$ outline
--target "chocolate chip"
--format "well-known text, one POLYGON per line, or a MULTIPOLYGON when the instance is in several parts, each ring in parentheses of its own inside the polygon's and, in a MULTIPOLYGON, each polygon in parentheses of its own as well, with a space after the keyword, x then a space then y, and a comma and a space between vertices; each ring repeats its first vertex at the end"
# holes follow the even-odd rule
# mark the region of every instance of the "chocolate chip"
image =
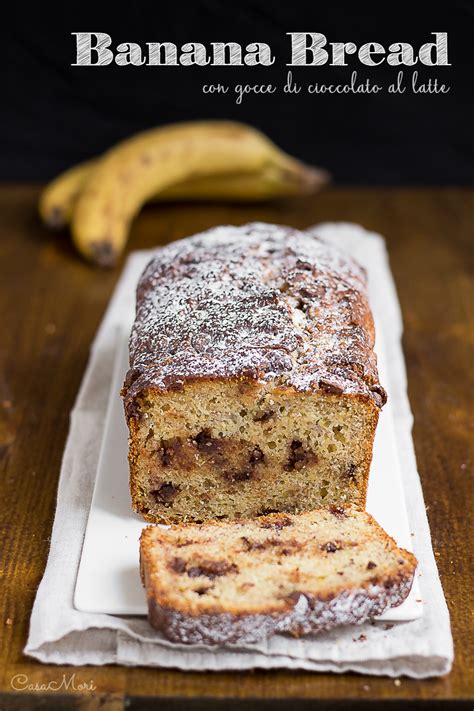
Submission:
POLYGON ((179 486, 174 485, 170 482, 166 482, 161 485, 158 489, 150 491, 150 493, 158 503, 171 503, 175 498, 179 491, 179 486))
POLYGON ((192 578, 203 576, 212 579, 231 573, 239 573, 238 568, 236 565, 225 560, 211 560, 200 562, 198 565, 187 568, 187 575, 192 578))
POLYGON ((347 469, 345 473, 347 478, 353 480, 357 479, 355 474, 357 469, 356 465, 351 463, 347 469))
POLYGON ((376 563, 372 561, 369 561, 367 565, 367 570, 369 570, 373 569, 377 567, 376 563))
POLYGON ((283 540, 277 537, 266 538, 264 541, 254 541, 244 536, 241 539, 243 543, 243 547, 245 551, 249 551, 264 550, 277 547, 281 549, 277 552, 285 556, 290 555, 302 547, 295 539, 287 540, 283 540))
POLYGON ((188 569, 187 572, 188 576, 192 578, 194 577, 198 577, 202 575, 204 575, 203 570, 202 568, 196 566, 188 569))
POLYGON ((250 480, 252 477, 252 468, 249 464, 249 467, 244 468, 243 470, 237 471, 224 472, 223 477, 225 480, 231 483, 236 483, 250 480))
POLYGON ((186 565, 185 560, 179 557, 174 557, 170 562, 167 567, 174 572, 181 574, 185 572, 186 568, 186 565))
POLYGON ((329 553, 333 553, 342 548, 342 546, 336 542, 332 541, 329 542, 321 546, 321 550, 323 550, 329 553))
POLYGON ((271 514, 276 514, 281 513, 276 509, 266 508, 259 511, 258 510, 257 516, 267 516, 271 514))
POLYGON ((262 422, 262 423, 266 422, 272 418, 275 414, 276 413, 272 410, 264 412, 263 413, 255 417, 254 420, 256 422, 262 422))
POLYGON ((160 448, 160 453, 161 459, 163 466, 168 466, 170 465, 172 461, 172 457, 168 449, 163 447, 164 448, 160 448))
POLYGON ((308 453, 303 449, 303 445, 301 441, 297 440, 292 440, 290 447, 290 452, 287 463, 284 467, 286 471, 290 471, 301 468, 303 464, 308 458, 308 453))
POLYGON ((344 508, 335 506, 330 506, 328 510, 330 511, 330 513, 339 518, 346 518, 347 516, 345 512, 344 508))
POLYGON ((249 460, 250 464, 256 464, 264 460, 264 454, 260 448, 260 447, 256 446, 251 452, 249 460))
POLYGON ((199 451, 210 452, 215 451, 219 447, 219 443, 217 439, 212 437, 211 436, 208 430, 203 430, 194 438, 195 442, 199 451))
POLYGON ((179 438, 173 438, 168 440, 161 440, 160 445, 159 452, 163 466, 169 466, 174 463, 183 445, 179 438))

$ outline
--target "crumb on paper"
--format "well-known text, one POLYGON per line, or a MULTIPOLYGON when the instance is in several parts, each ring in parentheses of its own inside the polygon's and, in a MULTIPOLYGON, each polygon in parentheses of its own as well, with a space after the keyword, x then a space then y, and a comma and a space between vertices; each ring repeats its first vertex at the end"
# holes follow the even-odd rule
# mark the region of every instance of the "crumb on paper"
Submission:
POLYGON ((12 626, 13 622, 12 618, 8 617, 5 622, 6 625, 8 626, 12 626))
POLYGON ((399 687, 401 684, 401 680, 399 679, 395 679, 394 681, 394 685, 397 687, 399 687))

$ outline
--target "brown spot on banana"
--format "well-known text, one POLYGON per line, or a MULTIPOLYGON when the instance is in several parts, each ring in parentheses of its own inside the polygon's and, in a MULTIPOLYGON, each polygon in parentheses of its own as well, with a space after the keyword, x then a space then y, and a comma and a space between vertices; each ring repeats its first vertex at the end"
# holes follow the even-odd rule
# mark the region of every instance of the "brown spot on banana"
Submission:
POLYGON ((93 242, 91 245, 91 252, 93 255, 93 261, 99 266, 108 268, 113 266, 117 260, 117 256, 113 249, 113 247, 110 240, 100 242, 93 242))
POLYGON ((54 180, 48 184, 41 194, 38 207, 41 219, 46 225, 52 229, 60 229, 69 223, 72 215, 73 207, 80 193, 91 174, 95 161, 88 161, 79 164, 61 174, 54 180))

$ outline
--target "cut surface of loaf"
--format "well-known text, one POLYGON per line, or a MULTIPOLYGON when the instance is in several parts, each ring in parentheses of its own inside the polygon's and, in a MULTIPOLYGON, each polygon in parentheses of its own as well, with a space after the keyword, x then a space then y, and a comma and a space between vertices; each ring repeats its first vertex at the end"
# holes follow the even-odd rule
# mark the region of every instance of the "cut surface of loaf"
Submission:
POLYGON ((296 515, 272 514, 249 520, 176 525, 168 529, 150 525, 142 533, 140 544, 141 572, 147 595, 150 623, 171 640, 185 644, 198 643, 210 644, 254 642, 276 633, 290 633, 297 636, 328 630, 337 625, 360 623, 402 603, 410 591, 416 566, 414 555, 399 548, 370 515, 352 508, 332 507, 296 515))
POLYGON ((354 261, 315 237, 289 228, 259 223, 238 227, 222 227, 169 245, 158 251, 140 279, 137 292, 137 314, 130 341, 130 368, 122 391, 129 430, 130 484, 133 508, 148 521, 166 523, 255 516, 272 511, 297 512, 322 505, 354 503, 364 508, 374 433, 385 394, 378 381, 372 318, 367 301, 365 272, 354 261))

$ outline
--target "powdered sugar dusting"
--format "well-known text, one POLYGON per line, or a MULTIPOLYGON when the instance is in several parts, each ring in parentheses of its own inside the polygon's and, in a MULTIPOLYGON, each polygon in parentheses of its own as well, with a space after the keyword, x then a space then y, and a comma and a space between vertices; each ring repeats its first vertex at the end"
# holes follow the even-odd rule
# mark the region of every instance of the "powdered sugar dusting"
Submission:
POLYGON ((124 389, 127 402, 149 386, 159 389, 179 388, 191 380, 246 378, 303 391, 321 389, 330 392, 370 396, 380 407, 385 398, 377 380, 373 324, 366 297, 366 281, 363 269, 343 253, 314 236, 290 228, 260 223, 240 227, 224 226, 171 244, 159 250, 142 275, 137 290, 137 315, 130 341, 130 368, 124 389))

